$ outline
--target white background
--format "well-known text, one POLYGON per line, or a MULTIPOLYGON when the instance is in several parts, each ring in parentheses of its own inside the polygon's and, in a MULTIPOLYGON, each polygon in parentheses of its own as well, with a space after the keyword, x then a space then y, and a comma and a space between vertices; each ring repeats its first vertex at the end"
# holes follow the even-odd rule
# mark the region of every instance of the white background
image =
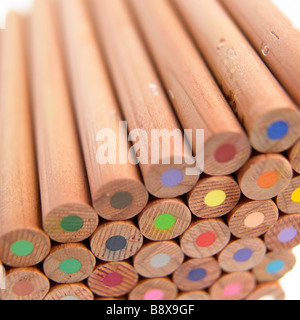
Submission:
MULTIPOLYGON (((300 300, 300 245, 293 250, 293 251, 297 258, 297 263, 294 269, 289 273, 280 281, 281 285, 285 292, 287 300, 300 300)), ((7 11, 11 9, 15 9, 20 11, 25 12, 29 10, 32 4, 33 0, 0 0, 0 28, 4 26, 5 22, 5 18, 7 11)), ((300 0, 273 0, 282 10, 293 22, 300 30, 300 0)))

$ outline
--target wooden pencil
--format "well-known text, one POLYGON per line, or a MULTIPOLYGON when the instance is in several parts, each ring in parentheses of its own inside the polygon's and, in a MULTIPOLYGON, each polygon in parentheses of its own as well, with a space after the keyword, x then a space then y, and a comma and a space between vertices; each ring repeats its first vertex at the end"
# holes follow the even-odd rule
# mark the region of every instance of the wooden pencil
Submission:
POLYGON ((94 296, 92 292, 84 283, 80 282, 81 283, 63 284, 55 284, 55 283, 51 285, 49 293, 45 296, 44 300, 70 300, 74 301, 75 300, 94 300, 94 296))
POLYGON ((172 275, 172 280, 178 288, 179 290, 184 291, 202 290, 207 288, 211 286, 221 275, 221 270, 220 266, 217 261, 214 257, 207 257, 209 258, 197 259, 189 259, 182 264, 172 275))
POLYGON ((5 286, 5 268, 2 263, 0 259, 0 289, 4 288, 5 286))
POLYGON ((6 272, 6 288, 0 290, 0 300, 43 300, 50 288, 50 283, 48 278, 36 267, 19 267, 17 268, 9 268, 6 272))
POLYGON ((270 229, 265 233, 264 238, 265 243, 268 249, 274 251, 279 251, 292 249, 300 244, 300 214, 292 214, 288 215, 281 215, 278 220, 271 229, 270 229))
POLYGON ((248 270, 243 272, 237 272, 226 274, 217 280, 209 289, 209 293, 214 300, 243 300, 255 289, 256 285, 256 280, 254 276, 248 270))
POLYGON ((240 199, 241 194, 240 187, 232 176, 217 176, 213 177, 211 176, 209 177, 201 177, 201 178, 196 185, 187 195, 187 199, 189 208, 194 215, 200 218, 217 218, 223 216, 228 213, 236 206, 240 199))
POLYGON ((187 230, 181 235, 179 239, 181 248, 185 255, 191 258, 204 258, 213 256, 218 253, 229 243, 231 236, 230 230, 226 224, 222 219, 197 219, 192 222, 187 230))
POLYGON ((293 171, 290 163, 282 154, 260 154, 258 155, 254 155, 237 173, 237 179, 241 190, 244 195, 250 199, 255 200, 266 200, 275 197, 288 186, 293 176, 293 171))
POLYGON ((219 254, 217 259, 220 266, 222 270, 228 273, 233 272, 246 271, 250 270, 261 262, 264 258, 267 250, 263 240, 259 238, 251 238, 247 239, 236 239, 230 242, 219 254))
POLYGON ((278 208, 275 203, 271 199, 267 200, 255 201, 243 198, 240 202, 226 217, 229 228, 231 233, 236 237, 241 238, 253 238, 258 237, 262 235, 268 231, 277 222, 279 215, 278 208))
POLYGON ((133 288, 137 285, 138 279, 138 274, 130 263, 123 261, 121 262, 116 262, 102 263, 98 264, 93 272, 89 277, 87 281, 89 287, 92 292, 97 295, 103 297, 117 297, 122 296, 132 291, 133 288))
POLYGON ((184 129, 192 130, 192 139, 190 143, 196 156, 202 153, 204 147, 204 173, 211 175, 226 175, 232 173, 241 167, 249 158, 251 150, 248 139, 227 103, 194 45, 167 1, 134 1, 129 1, 137 19, 140 28, 165 86, 181 124, 184 129), (204 146, 199 150, 196 143, 196 135, 197 129, 204 129, 204 146))
POLYGON ((179 245, 174 241, 162 241, 152 242, 148 241, 150 242, 144 244, 142 248, 136 254, 133 258, 133 265, 136 271, 142 276, 146 278, 154 278, 163 277, 167 276, 171 274, 180 267, 184 260, 184 254, 181 249, 179 245))
POLYGON ((300 173, 300 140, 298 140, 292 147, 289 151, 288 149, 288 158, 290 162, 293 169, 298 173, 300 173))
POLYGON ((119 261, 127 259, 131 257, 137 253, 140 249, 143 243, 143 235, 139 229, 133 221, 129 220, 130 221, 120 221, 108 222, 100 224, 97 229, 90 238, 90 247, 94 255, 99 259, 103 261, 119 261))
POLYGON ((89 237, 95 230, 98 224, 98 216, 91 205, 89 189, 79 143, 66 76, 64 72, 64 67, 57 27, 57 18, 54 14, 52 3, 46 0, 39 0, 34 2, 33 14, 30 19, 30 52, 31 78, 35 132, 35 138, 37 150, 43 222, 43 228, 52 239, 58 242, 79 242, 89 237), (48 65, 51 60, 51 66, 48 65))
POLYGON ((96 263, 96 259, 92 252, 88 249, 86 245, 82 243, 67 243, 65 244, 60 244, 52 246, 49 255, 44 259, 43 264, 43 270, 46 276, 53 281, 57 283, 71 283, 80 282, 88 277, 93 271, 95 267, 96 263))
POLYGON ((170 240, 176 238, 185 232, 189 226, 192 218, 191 213, 188 207, 182 199, 176 198, 178 199, 154 199, 150 201, 142 212, 137 217, 138 221, 138 225, 140 230, 144 237, 151 240, 155 241, 170 240))
POLYGON ((296 259, 293 253, 289 250, 284 250, 282 251, 274 251, 268 252, 263 260, 258 265, 253 268, 253 273, 258 282, 263 282, 274 281, 280 279, 287 273, 292 270, 296 263, 296 259))
POLYGON ((146 300, 148 301, 173 300, 177 297, 178 291, 176 285, 168 278, 156 278, 152 279, 147 279, 140 281, 134 289, 129 293, 128 298, 130 300, 146 300))
POLYGON ((296 105, 259 57, 248 41, 222 6, 217 0, 208 1, 202 0, 195 0, 187 1, 175 0, 174 2, 188 27, 208 64, 227 98, 246 130, 251 144, 257 151, 271 153, 281 152, 288 149, 296 142, 299 137, 300 112, 296 105))
POLYGON ((300 94, 299 90, 300 84, 300 35, 293 23, 273 2, 269 0, 265 1, 253 0, 247 2, 240 0, 221 0, 221 3, 225 6, 261 57, 299 106, 300 106, 300 94))
POLYGON ((300 212, 300 176, 297 176, 292 179, 290 183, 276 198, 276 203, 281 212, 283 212, 287 214, 295 214, 300 212))
MULTIPOLYGON (((191 190, 198 180, 200 172, 199 170, 192 174, 188 174, 187 169, 198 166, 189 164, 192 159, 191 147, 186 145, 180 126, 172 109, 166 97, 162 86, 136 28, 125 1, 121 0, 110 1, 102 0, 91 1, 96 24, 98 28, 100 41, 106 54, 107 61, 122 108, 124 114, 131 132, 136 131, 139 138, 139 143, 133 145, 138 158, 144 181, 148 191, 157 198, 171 198, 179 196, 191 190), (155 140, 154 130, 161 134, 161 139, 155 140), (152 154, 156 146, 157 154, 152 154), (139 133, 143 129, 143 134, 139 133)), ((137 137, 133 134, 132 140, 136 141, 137 137)))
POLYGON ((1 138, 0 149, 0 175, 1 179, 0 196, 0 259, 3 263, 15 267, 33 266, 43 260, 50 250, 50 239, 42 229, 35 155, 29 97, 28 78, 24 30, 25 24, 23 18, 15 13, 10 13, 7 17, 7 27, 3 35, 0 73, 0 86, 1 90, 0 103, 0 134, 1 138))
POLYGON ((127 133, 120 124, 122 117, 116 101, 104 61, 103 61, 98 43, 86 5, 85 1, 79 0, 57 1, 68 72, 74 103, 80 138, 84 156, 93 204, 99 215, 108 220, 126 220, 138 214, 144 207, 148 200, 148 193, 142 181, 137 167, 128 161, 121 165, 119 158, 124 159, 129 153, 130 146, 127 140, 127 133), (109 139, 110 144, 105 151, 105 139, 109 139), (106 152, 112 148, 111 156, 105 157, 106 152))
POLYGON ((183 292, 179 293, 176 299, 177 300, 191 301, 200 300, 212 300, 212 299, 206 291, 197 290, 195 291, 183 292))
POLYGON ((275 282, 268 283, 270 282, 258 284, 256 288, 246 299, 247 300, 255 300, 270 301, 285 300, 285 293, 279 283, 275 281, 275 282))

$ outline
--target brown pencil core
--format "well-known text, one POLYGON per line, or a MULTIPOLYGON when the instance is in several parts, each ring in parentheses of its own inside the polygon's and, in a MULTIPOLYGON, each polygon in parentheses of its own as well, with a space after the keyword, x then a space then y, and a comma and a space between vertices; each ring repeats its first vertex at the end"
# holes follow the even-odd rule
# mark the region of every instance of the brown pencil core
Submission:
POLYGON ((117 192, 111 197, 110 202, 111 206, 116 209, 123 209, 130 205, 131 205, 133 199, 131 194, 127 192, 117 192))

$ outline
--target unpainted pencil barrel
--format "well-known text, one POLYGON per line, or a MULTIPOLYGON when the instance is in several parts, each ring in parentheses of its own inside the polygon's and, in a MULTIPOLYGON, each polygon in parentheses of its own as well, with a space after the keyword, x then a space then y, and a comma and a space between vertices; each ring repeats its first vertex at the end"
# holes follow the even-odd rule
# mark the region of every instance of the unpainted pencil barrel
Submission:
POLYGON ((85 1, 79 0, 57 1, 69 79, 75 107, 75 111, 85 162, 93 204, 99 215, 108 220, 126 220, 138 214, 144 207, 148 200, 148 193, 142 181, 137 167, 129 162, 126 157, 130 154, 130 147, 127 137, 127 132, 120 123, 122 119, 101 52, 88 10, 85 1), (119 158, 124 160, 124 164, 120 163, 119 158))
POLYGON ((79 242, 89 237, 95 230, 98 224, 98 216, 91 204, 89 189, 74 118, 64 66, 57 24, 57 17, 54 12, 51 1, 35 1, 33 12, 30 18, 30 30, 29 34, 30 50, 31 79, 35 133, 37 152, 43 222, 43 228, 52 239, 58 242, 79 242))
POLYGON ((204 173, 211 175, 224 175, 231 174, 242 166, 249 158, 251 150, 248 139, 206 66, 183 26, 167 1, 139 1, 133 0, 129 2, 136 17, 146 43, 174 107, 183 129, 192 130, 192 139, 189 140, 195 155, 197 156, 204 152, 204 173), (197 129, 204 129, 204 146, 197 144, 197 129))
POLYGON ((1 138, 0 149, 0 178, 1 182, 0 193, 0 259, 3 263, 15 267, 24 267, 36 265, 45 258, 50 249, 50 239, 42 229, 37 173, 29 95, 25 37, 25 22, 21 16, 16 13, 10 13, 7 17, 6 29, 3 34, 0 73, 0 134, 1 138))
POLYGON ((145 185, 151 194, 159 198, 171 198, 179 196, 191 190, 199 178, 200 170, 195 170, 195 174, 189 174, 187 170, 197 166, 197 164, 190 165, 192 154, 190 147, 183 138, 182 131, 174 113, 165 95, 164 90, 157 75, 128 9, 124 0, 108 1, 97 0, 91 2, 96 24, 99 32, 99 40, 106 55, 107 61, 121 105, 131 133, 133 141, 137 141, 136 132, 140 140, 133 145, 137 154, 145 185), (162 138, 156 139, 155 130, 162 138))
POLYGON ((300 94, 299 90, 300 84, 300 35, 293 23, 271 0, 262 1, 256 0, 247 1, 239 0, 221 0, 221 3, 225 6, 261 57, 299 106, 300 106, 300 94))
POLYGON ((299 138, 300 112, 296 105, 263 62, 240 30, 220 3, 216 0, 209 1, 201 0, 194 0, 188 1, 174 0, 178 10, 192 34, 204 57, 216 78, 225 95, 247 131, 251 145, 259 152, 273 153, 285 151, 291 147, 299 138))

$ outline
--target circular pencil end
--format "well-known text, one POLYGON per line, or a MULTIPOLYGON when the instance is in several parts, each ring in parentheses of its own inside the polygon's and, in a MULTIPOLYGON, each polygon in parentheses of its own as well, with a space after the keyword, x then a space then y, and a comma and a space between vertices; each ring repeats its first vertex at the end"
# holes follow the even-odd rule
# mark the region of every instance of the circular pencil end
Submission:
POLYGON ((204 156, 204 172, 209 175, 215 176, 228 175, 233 173, 242 167, 250 157, 252 148, 251 147, 247 136, 244 134, 233 132, 226 132, 214 136, 205 143, 204 156))
POLYGON ((97 227, 99 222, 99 218, 97 214, 93 208, 89 205, 75 204, 66 204, 54 209, 47 214, 44 219, 43 223, 43 227, 45 231, 49 236, 53 240, 61 243, 80 242, 86 239, 94 232, 97 227))
POLYGON ((293 171, 290 164, 286 158, 279 154, 272 154, 266 155, 262 154, 251 158, 241 170, 239 171, 237 176, 239 185, 243 194, 250 199, 255 200, 265 200, 270 199, 276 196, 288 186, 293 176, 293 171))
POLYGON ((0 291, 0 300, 42 300, 49 291, 50 287, 49 279, 40 271, 34 267, 27 268, 14 268, 7 271, 6 278, 6 288, 0 291))
POLYGON ((1 250, 0 255, 0 259, 3 263, 8 265, 12 267, 26 267, 33 266, 39 263, 46 257, 50 250, 50 240, 48 236, 41 230, 35 229, 21 229, 17 230, 11 231, 5 234, 0 237, 0 244, 1 250))
POLYGON ((147 191, 144 185, 140 181, 128 179, 119 179, 111 182, 105 185, 98 191, 97 196, 94 200, 93 203, 96 210, 101 217, 107 220, 113 221, 120 220, 127 220, 132 218, 142 211, 146 205, 148 201, 149 196, 147 191))
POLYGON ((145 185, 150 194, 158 198, 175 198, 184 194, 190 191, 194 187, 198 180, 200 175, 200 170, 201 169, 197 168, 196 160, 194 165, 190 165, 184 162, 184 159, 181 164, 174 164, 175 162, 174 158, 170 160, 170 164, 152 164, 148 170, 147 175, 144 179, 145 185))
POLYGON ((262 117, 257 120, 255 124, 251 129, 249 137, 251 145, 258 151, 264 153, 277 153, 285 151, 289 149, 298 139, 300 135, 299 126, 300 128, 300 112, 296 109, 292 108, 288 109, 286 108, 270 112, 266 114, 262 117))

